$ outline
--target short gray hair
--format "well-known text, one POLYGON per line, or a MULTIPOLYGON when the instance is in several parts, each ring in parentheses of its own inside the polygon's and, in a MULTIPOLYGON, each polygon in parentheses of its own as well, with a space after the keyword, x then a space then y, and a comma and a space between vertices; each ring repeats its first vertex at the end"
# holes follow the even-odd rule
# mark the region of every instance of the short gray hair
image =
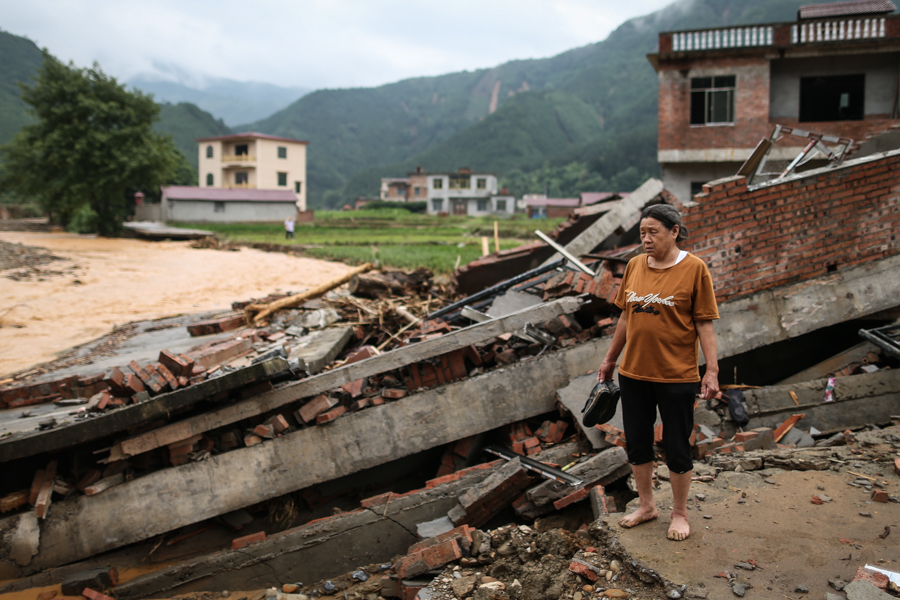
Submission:
POLYGON ((671 205, 667 204, 655 204, 644 209, 641 215, 641 221, 645 218, 653 218, 661 222, 670 231, 677 225, 679 230, 676 241, 680 242, 688 238, 689 232, 688 228, 683 223, 681 213, 671 205))

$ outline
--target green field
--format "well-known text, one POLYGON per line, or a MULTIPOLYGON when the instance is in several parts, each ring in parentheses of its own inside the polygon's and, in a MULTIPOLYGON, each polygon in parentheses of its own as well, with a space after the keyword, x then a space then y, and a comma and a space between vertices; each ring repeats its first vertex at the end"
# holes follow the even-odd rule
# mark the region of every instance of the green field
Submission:
MULTIPOLYGON (((494 219, 489 217, 431 216, 411 213, 401 209, 351 211, 316 211, 314 223, 297 223, 294 242, 285 239, 282 224, 248 224, 174 223, 175 226, 198 227, 213 231, 221 238, 236 241, 296 245, 303 247, 307 256, 357 264, 378 260, 382 266, 403 269, 427 268, 436 273, 451 273, 457 263, 463 265, 482 256, 481 236, 488 236, 490 243, 490 252, 494 251, 494 219)), ((497 220, 501 249, 508 249, 535 240, 534 229, 550 233, 563 219, 529 220, 523 215, 515 218, 497 220)))

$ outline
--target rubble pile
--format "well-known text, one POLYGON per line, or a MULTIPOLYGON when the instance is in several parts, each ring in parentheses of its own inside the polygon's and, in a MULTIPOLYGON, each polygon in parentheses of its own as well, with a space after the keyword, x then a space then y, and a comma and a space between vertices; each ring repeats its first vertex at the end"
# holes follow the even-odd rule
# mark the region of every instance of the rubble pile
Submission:
POLYGON ((77 275, 79 267, 73 264, 43 248, 16 243, 0 241, 0 271, 10 271, 3 276, 14 281, 44 281, 50 277, 64 275, 77 275), (43 266, 60 261, 68 264, 60 270, 48 269, 43 266))

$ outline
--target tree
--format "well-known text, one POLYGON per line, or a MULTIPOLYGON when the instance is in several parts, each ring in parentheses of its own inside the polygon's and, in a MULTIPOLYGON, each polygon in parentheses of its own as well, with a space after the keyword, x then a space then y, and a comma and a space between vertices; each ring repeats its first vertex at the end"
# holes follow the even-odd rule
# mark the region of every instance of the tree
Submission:
POLYGON ((0 152, 5 164, 0 180, 0 191, 8 191, 36 199, 45 211, 67 225, 76 213, 92 212, 96 214, 96 226, 98 234, 107 236, 116 234, 131 205, 129 194, 138 189, 151 190, 177 177, 185 159, 177 152, 171 138, 154 132, 151 125, 158 118, 159 108, 152 98, 137 91, 128 91, 113 78, 104 74, 96 63, 92 68, 78 69, 72 63, 65 65, 44 50, 42 66, 33 85, 21 85, 23 99, 30 107, 35 122, 25 126, 0 152))

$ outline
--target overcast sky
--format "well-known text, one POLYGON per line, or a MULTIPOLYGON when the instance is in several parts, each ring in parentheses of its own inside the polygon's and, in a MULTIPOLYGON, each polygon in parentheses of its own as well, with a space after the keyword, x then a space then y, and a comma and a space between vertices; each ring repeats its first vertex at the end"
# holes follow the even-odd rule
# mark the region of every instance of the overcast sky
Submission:
POLYGON ((601 40, 626 19, 659 10, 672 0, 174 0, 0 0, 0 29, 29 38, 63 60, 86 66, 97 60, 104 71, 123 80, 142 73, 180 73, 180 81, 197 84, 202 75, 309 88, 371 86, 411 77, 490 67, 516 58, 540 58, 601 40))

